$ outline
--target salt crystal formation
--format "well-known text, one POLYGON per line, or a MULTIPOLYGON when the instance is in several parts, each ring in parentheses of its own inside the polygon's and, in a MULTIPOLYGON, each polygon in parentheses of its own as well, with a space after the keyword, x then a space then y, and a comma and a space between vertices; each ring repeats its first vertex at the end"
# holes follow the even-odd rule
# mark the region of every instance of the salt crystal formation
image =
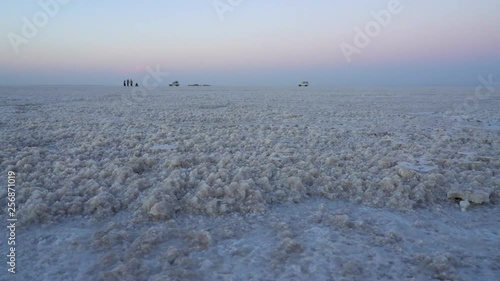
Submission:
MULTIPOLYGON (((444 130, 438 127, 427 129, 410 115, 400 114, 395 117, 381 110, 366 111, 364 107, 338 108, 329 93, 319 92, 313 110, 302 110, 296 101, 275 103, 266 109, 260 109, 259 94, 251 99, 258 103, 249 104, 232 96, 219 96, 209 102, 221 107, 170 106, 170 98, 162 97, 126 108, 113 101, 120 96, 99 97, 74 103, 69 99, 65 108, 46 102, 38 112, 49 112, 48 120, 12 113, 2 115, 4 127, 10 132, 2 140, 2 167, 17 171, 22 175, 23 187, 18 198, 20 219, 29 222, 42 222, 75 215, 86 215, 101 219, 125 210, 132 211, 137 219, 168 220, 179 214, 200 214, 215 216, 237 213, 265 212, 271 205, 289 202, 298 203, 312 197, 349 200, 370 206, 409 210, 438 202, 447 194, 475 204, 489 202, 489 193, 498 194, 499 182, 494 175, 498 163, 499 143, 491 131, 466 129, 444 130), (450 190, 466 183, 474 192, 459 193, 450 190), (492 186, 491 190, 483 192, 477 190, 485 186, 492 186), (409 123, 418 128, 419 133, 407 128, 409 123)), ((274 93, 279 100, 285 98, 284 94, 274 93)), ((202 105, 204 101, 198 100, 194 105, 202 105)), ((181 102, 184 97, 174 97, 181 102)))
MULTIPOLYGON (((4 176, 8 170, 16 171, 16 202, 18 223, 24 227, 44 231, 44 227, 81 219, 86 240, 58 244, 68 253, 67 244, 92 258, 99 252, 103 264, 85 272, 97 272, 84 280, 264 280, 357 280, 377 280, 370 272, 375 270, 381 279, 414 278, 423 267, 444 280, 456 280, 455 258, 444 254, 414 256, 412 251, 431 251, 442 246, 464 245, 465 239, 433 244, 427 233, 439 235, 443 229, 422 232, 409 243, 407 238, 415 228, 428 227, 424 218, 417 224, 399 219, 402 215, 423 214, 433 218, 449 215, 450 199, 456 199, 463 210, 482 203, 477 210, 491 216, 500 198, 500 149, 498 99, 480 102, 481 110, 470 114, 477 122, 469 122, 458 113, 444 114, 471 95, 470 89, 420 90, 380 89, 375 91, 318 89, 262 90, 211 88, 206 90, 160 89, 149 91, 145 97, 137 97, 121 88, 77 87, 30 87, 17 89, 0 88, 3 103, 0 109, 0 161, 4 176), (405 262, 414 266, 409 272, 404 265, 389 277, 393 264, 379 264, 381 252, 371 252, 375 246, 385 247, 387 259, 405 254, 405 262), (301 207, 321 199, 325 206, 304 218, 302 208, 296 216, 275 213, 283 206, 301 207), (224 276, 223 272, 248 273, 247 263, 271 273, 264 276, 224 276), (269 230, 269 213, 286 217, 285 224, 269 230), (385 213, 377 222, 369 219, 374 209, 385 213), (349 210, 330 211, 340 203, 352 204, 349 210), (245 246, 237 243, 247 235, 256 235, 245 246), (366 209, 365 218, 351 214, 366 209), (315 279, 313 272, 322 270, 323 275, 315 279), (89 234, 85 232, 87 227, 99 228, 89 234), (244 224, 249 217, 253 219, 253 225, 244 224), (357 249, 351 239, 362 243, 357 249)), ((473 264, 485 257, 491 257, 483 267, 472 267, 473 272, 499 265, 495 253, 483 252, 474 257, 463 255, 460 260, 473 264)), ((32 242, 33 254, 59 248, 37 236, 32 242)), ((484 233, 488 249, 497 249, 498 236, 493 231, 484 233)), ((449 249, 454 254, 474 255, 475 249, 449 249)), ((5 217, 7 208, 5 199, 0 204, 0 215, 5 217)), ((7 188, 1 188, 0 197, 7 198, 7 188)), ((66 259, 47 262, 50 268, 66 259)), ((459 235, 449 235, 439 241, 454 239, 459 235)), ((25 280, 38 280, 36 274, 25 280)), ((50 257, 62 256, 59 251, 50 257)), ((433 279, 427 274, 422 280, 433 279)))
POLYGON ((466 211, 469 206, 470 206, 470 202, 467 200, 463 200, 462 202, 461 200, 459 204, 462 211, 466 211))
POLYGON ((490 201, 490 196, 491 194, 487 192, 479 190, 474 191, 466 190, 452 190, 447 193, 448 198, 466 200, 471 202, 472 203, 478 204, 489 203, 490 201))

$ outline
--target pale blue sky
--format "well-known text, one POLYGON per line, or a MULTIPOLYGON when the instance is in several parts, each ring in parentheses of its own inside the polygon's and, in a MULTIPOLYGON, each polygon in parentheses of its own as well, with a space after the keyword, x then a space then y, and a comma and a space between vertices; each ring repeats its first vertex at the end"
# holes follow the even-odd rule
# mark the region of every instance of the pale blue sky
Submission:
MULTIPOLYGON (((39 3, 59 3, 54 0, 28 1, 6 1, 0 11, 0 84, 117 84, 129 77, 139 81, 145 76, 144 67, 160 65, 161 70, 171 73, 168 80, 179 80, 185 83, 209 83, 219 85, 292 85, 307 79, 314 85, 330 86, 361 85, 470 85, 477 83, 477 75, 493 74, 500 78, 500 5, 497 0, 463 0, 419 1, 401 0, 402 13, 392 15, 391 21, 357 54, 353 54, 349 64, 339 46, 344 43, 354 46, 355 26, 363 29, 374 20, 371 11, 386 10, 390 0, 355 1, 321 0, 302 1, 294 0, 243 0, 220 18, 212 0, 159 1, 155 0, 131 1, 66 0, 67 4, 57 4, 58 10, 45 25, 40 25, 32 39, 23 35, 24 17, 33 22, 33 16, 45 11, 39 3), (13 34, 27 39, 13 48, 13 34)), ((231 3, 227 0, 221 0, 217 3, 231 3)))

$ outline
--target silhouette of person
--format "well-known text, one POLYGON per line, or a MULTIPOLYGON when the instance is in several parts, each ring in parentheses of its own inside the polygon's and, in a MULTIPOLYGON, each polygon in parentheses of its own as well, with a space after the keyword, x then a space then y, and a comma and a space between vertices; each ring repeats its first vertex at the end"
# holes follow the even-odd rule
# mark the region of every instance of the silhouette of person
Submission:
POLYGON ((126 81, 127 87, 130 86, 130 80, 129 79, 126 80, 127 82, 126 81))
POLYGON ((138 87, 138 83, 135 83, 135 87, 138 87))
POLYGON ((130 86, 131 86, 135 85, 133 83, 133 81, 134 80, 130 79, 130 86))
POLYGON ((123 86, 126 86, 126 80, 123 81, 123 86))

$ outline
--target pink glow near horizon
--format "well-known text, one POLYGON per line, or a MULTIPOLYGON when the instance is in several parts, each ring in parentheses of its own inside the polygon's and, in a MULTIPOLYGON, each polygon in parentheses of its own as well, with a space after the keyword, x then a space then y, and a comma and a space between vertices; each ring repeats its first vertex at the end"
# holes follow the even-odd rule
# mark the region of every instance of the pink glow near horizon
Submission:
MULTIPOLYGON (((175 4, 191 18, 152 16, 156 11, 150 10, 143 15, 137 15, 138 19, 142 18, 141 24, 136 26, 120 15, 112 14, 113 4, 101 4, 108 7, 111 14, 98 13, 104 23, 111 17, 113 26, 136 32, 130 35, 120 30, 115 33, 105 33, 111 30, 86 20, 94 11, 81 7, 84 11, 68 9, 67 14, 61 14, 61 22, 50 24, 26 45, 21 53, 12 56, 9 46, 1 46, 0 61, 0 71, 35 72, 46 74, 68 72, 106 72, 122 75, 144 72, 146 66, 160 65, 169 71, 198 72, 235 71, 253 69, 283 69, 341 68, 350 66, 339 47, 342 42, 353 44, 355 35, 353 30, 357 27, 364 29, 366 24, 374 20, 371 11, 379 11, 387 6, 387 1, 377 1, 370 4, 330 2, 305 4, 293 0, 288 8, 275 4, 262 5, 241 7, 222 23, 211 10, 193 10, 192 4, 175 4), (340 13, 334 8, 345 8, 347 14, 340 13), (310 5, 318 7, 311 11, 310 5)), ((380 34, 370 39, 369 45, 353 56, 353 66, 375 66, 387 63, 413 64, 430 66, 439 62, 461 62, 474 61, 481 65, 500 60, 500 22, 495 12, 498 7, 493 0, 486 0, 476 4, 462 0, 445 0, 438 5, 430 2, 405 2, 405 8, 401 14, 394 15, 389 25, 382 28, 380 34), (460 6, 452 6, 460 2, 460 6)), ((138 5, 132 1, 126 5, 138 5)), ((18 19, 12 15, 12 22, 18 19)), ((170 9, 169 4, 161 4, 170 9)))
MULTIPOLYGON (((63 69, 68 67, 95 70, 113 68, 122 73, 140 71, 145 65, 159 63, 171 65, 171 68, 188 69, 213 68, 222 69, 248 65, 279 66, 337 65, 344 63, 343 58, 336 47, 338 39, 333 38, 329 41, 324 40, 320 43, 314 42, 304 42, 296 38, 271 40, 264 38, 246 42, 209 42, 206 46, 196 45, 189 45, 184 47, 180 44, 171 44, 164 47, 153 44, 148 46, 146 42, 132 48, 128 54, 124 45, 116 51, 109 47, 100 48, 96 46, 91 50, 81 47, 70 50, 52 50, 44 48, 33 50, 29 49, 20 56, 3 58, 8 67, 19 69, 63 69)), ((407 33, 401 31, 394 34, 387 33, 372 39, 371 45, 359 56, 358 63, 377 63, 383 61, 432 61, 438 58, 445 58, 449 60, 463 60, 489 56, 494 58, 500 56, 500 35, 492 28, 481 28, 476 26, 466 30, 457 30, 442 28, 435 28, 431 30, 413 30, 407 33)))

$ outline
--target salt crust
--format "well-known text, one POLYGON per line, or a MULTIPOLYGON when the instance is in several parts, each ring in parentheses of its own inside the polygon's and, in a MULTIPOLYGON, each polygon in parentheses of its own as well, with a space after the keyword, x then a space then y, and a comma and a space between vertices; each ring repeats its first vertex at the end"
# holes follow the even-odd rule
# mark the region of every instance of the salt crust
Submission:
MULTIPOLYGON (((311 100, 302 93, 234 93, 216 96, 212 102, 228 106, 199 109, 206 99, 198 93, 189 95, 158 92, 140 104, 117 106, 112 98, 120 99, 124 93, 106 95, 101 92, 90 99, 86 90, 83 94, 70 94, 64 106, 47 103, 27 114, 2 110, 0 124, 7 133, 1 139, 0 161, 5 169, 17 171, 19 219, 23 226, 33 227, 36 248, 45 243, 47 252, 58 249, 38 233, 51 221, 65 218, 87 220, 98 230, 85 241, 71 241, 72 247, 89 247, 101 256, 92 272, 100 280, 248 280, 238 266, 250 264, 255 265, 263 280, 322 280, 366 280, 387 279, 416 280, 469 280, 477 275, 487 277, 498 272, 498 254, 494 251, 497 239, 494 220, 485 219, 476 225, 471 221, 453 229, 454 221, 473 212, 453 217, 448 210, 435 213, 448 203, 447 195, 466 197, 473 202, 496 203, 500 193, 498 132, 478 128, 464 128, 432 115, 415 116, 408 113, 432 105, 448 107, 441 95, 431 95, 424 105, 417 94, 404 97, 410 101, 402 104, 397 95, 357 98, 350 93, 317 92, 311 100), (331 199, 311 213, 298 203, 315 201, 320 197, 331 199), (415 159, 427 159, 432 162, 432 171, 398 163, 418 164, 415 159), (359 202, 343 209, 335 208, 344 201, 359 202), (175 145, 175 149, 153 149, 158 144, 175 145), (274 225, 271 231, 254 229, 269 223, 274 225), (405 219, 416 219, 409 231, 405 219), (380 207, 366 211, 362 205, 380 207), (183 226, 178 225, 184 218, 190 222, 183 226), (375 221, 371 213, 382 212, 375 221), (387 208, 410 212, 388 212, 387 208), (287 210, 276 211, 283 206, 290 206, 287 210), (482 235, 473 233, 477 226, 482 235), (247 244, 239 245, 243 237, 247 244)), ((68 257, 67 248, 47 259, 42 255, 34 268, 44 267, 54 270, 49 279, 69 277, 70 269, 61 270, 51 262, 59 257, 68 257)), ((479 117, 492 121, 499 111, 488 111, 483 106, 479 117)), ((67 93, 57 95, 47 92, 42 99, 66 97, 67 93)), ((27 102, 24 98, 17 96, 15 102, 27 102)), ((0 195, 6 198, 6 189, 0 189, 0 195)))
MULTIPOLYGON (((18 180, 22 187, 18 192, 19 219, 25 223, 42 222, 78 215, 101 219, 125 210, 133 212, 136 219, 151 220, 168 220, 180 214, 199 214, 218 216, 234 213, 262 213, 274 205, 289 202, 299 202, 314 197, 348 200, 371 206, 403 210, 425 207, 443 201, 455 191, 471 190, 456 196, 474 203, 496 202, 500 188, 498 177, 500 147, 497 131, 458 126, 457 120, 436 119, 431 127, 412 114, 391 114, 383 106, 367 111, 362 100, 350 101, 348 96, 336 97, 346 101, 346 106, 339 107, 328 93, 318 93, 317 99, 310 100, 312 107, 301 108, 301 95, 275 92, 270 96, 256 92, 252 97, 227 94, 215 95, 211 102, 228 106, 198 110, 204 99, 187 100, 181 93, 171 96, 155 95, 139 104, 122 107, 120 94, 105 96, 100 93, 93 98, 81 97, 64 105, 47 103, 42 100, 62 93, 47 93, 37 98, 43 106, 34 107, 32 115, 7 110, 1 115, 3 130, 10 132, 2 137, 1 165, 6 170, 16 171, 21 175, 18 180), (41 112, 49 113, 46 119, 32 117, 41 112)), ((407 105, 406 112, 419 111, 419 104, 407 105)), ((496 113, 484 112, 484 118, 492 119, 496 113)), ((0 195, 6 196, 6 189, 1 189, 0 195)), ((21 97, 16 102, 29 102, 21 97)), ((74 92, 75 98, 83 93, 74 92)))

